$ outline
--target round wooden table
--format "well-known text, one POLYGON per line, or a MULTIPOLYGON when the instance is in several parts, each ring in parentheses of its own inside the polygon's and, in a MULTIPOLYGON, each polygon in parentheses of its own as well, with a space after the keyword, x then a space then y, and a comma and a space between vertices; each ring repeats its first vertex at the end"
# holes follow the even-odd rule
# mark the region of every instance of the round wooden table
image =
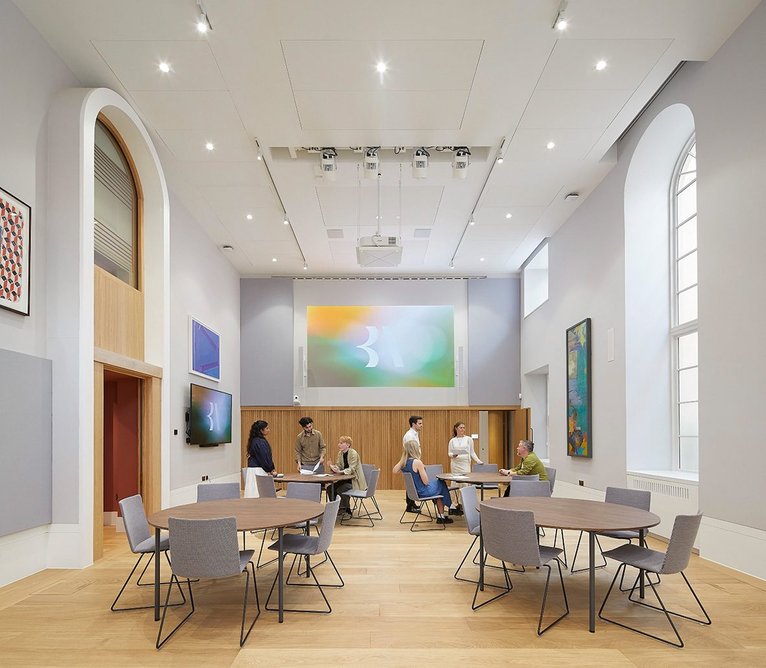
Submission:
MULTIPOLYGON (((589 538, 589 631, 595 632, 595 537, 596 533, 629 530, 637 530, 642 540, 647 529, 660 523, 660 518, 654 513, 623 505, 580 499, 541 497, 505 497, 489 499, 482 504, 497 508, 533 511, 536 526, 558 529, 580 530, 588 532, 589 538)), ((643 572, 641 572, 640 583, 640 594, 643 599, 643 572)), ((480 582, 483 585, 483 559, 481 559, 480 582)))
POLYGON ((449 482, 464 483, 479 486, 481 498, 483 502, 484 496, 484 485, 509 484, 512 478, 495 472, 472 472, 465 474, 439 473, 435 476, 442 481, 449 482))
POLYGON ((184 519, 209 519, 225 517, 234 517, 236 521, 237 531, 250 531, 274 528, 278 529, 279 623, 283 622, 283 553, 282 544, 284 528, 299 524, 321 516, 324 511, 324 506, 318 502, 296 499, 248 498, 207 501, 173 507, 152 514, 148 519, 148 523, 155 528, 155 621, 159 620, 160 596, 160 559, 159 550, 161 529, 167 529, 169 517, 184 519))
POLYGON ((331 495, 334 500, 335 496, 335 484, 344 481, 351 480, 355 477, 350 474, 336 474, 331 472, 329 473, 302 474, 296 473, 289 473, 279 477, 274 477, 275 483, 287 483, 291 482, 302 483, 309 483, 320 484, 324 488, 325 485, 330 485, 331 495))

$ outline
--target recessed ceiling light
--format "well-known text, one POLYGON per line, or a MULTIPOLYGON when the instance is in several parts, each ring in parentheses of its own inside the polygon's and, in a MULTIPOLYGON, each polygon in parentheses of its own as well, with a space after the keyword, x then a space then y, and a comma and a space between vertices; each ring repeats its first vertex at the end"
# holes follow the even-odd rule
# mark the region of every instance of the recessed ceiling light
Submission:
POLYGON ((508 211, 505 215, 506 220, 507 219, 511 219, 512 218, 512 214, 509 212, 508 211))
POLYGON ((307 263, 304 262, 303 269, 306 270, 308 269, 307 263))
POLYGON ((469 224, 470 226, 474 226, 475 224, 475 220, 472 218, 469 219, 469 224))
POLYGON ((206 150, 211 151, 212 151, 216 148, 215 147, 214 143, 210 142, 206 142, 205 146, 206 150))
POLYGON ((500 157, 497 157, 496 162, 499 164, 503 164, 504 160, 502 156, 498 156, 500 157))
POLYGON ((233 246, 229 245, 230 244, 226 244, 221 247, 223 251, 228 252, 233 252, 234 250, 233 246))
POLYGON ((449 265, 450 270, 455 268, 454 264, 455 263, 451 261, 449 265))
POLYGON ((203 13, 198 19, 196 25, 197 32, 201 34, 207 34, 209 27, 208 22, 206 17, 203 13))
POLYGON ((246 219, 249 220, 253 220, 253 214, 249 213, 246 215, 246 219))
POLYGON ((277 262, 277 258, 275 257, 273 257, 272 260, 272 262, 277 262))
POLYGON ((604 60, 600 60, 596 63, 595 68, 598 72, 604 70, 607 66, 607 62, 604 60))
POLYGON ((560 17, 556 22, 556 29, 560 31, 563 31, 567 29, 568 25, 568 21, 566 18, 560 17))
POLYGON ((283 220, 283 224, 285 225, 289 225, 289 218, 285 215, 285 216, 283 220))
POLYGON ((170 72, 170 66, 167 62, 163 61, 159 63, 158 68, 161 72, 166 73, 170 72))
POLYGON ((479 258, 480 262, 484 262, 485 260, 485 258, 483 257, 481 257, 479 258))
POLYGON ((549 151, 550 150, 554 149, 556 145, 553 141, 549 141, 546 145, 546 147, 549 151))
POLYGON ((376 65, 376 69, 378 73, 385 73, 387 70, 387 65, 386 63, 382 61, 378 61, 376 65))

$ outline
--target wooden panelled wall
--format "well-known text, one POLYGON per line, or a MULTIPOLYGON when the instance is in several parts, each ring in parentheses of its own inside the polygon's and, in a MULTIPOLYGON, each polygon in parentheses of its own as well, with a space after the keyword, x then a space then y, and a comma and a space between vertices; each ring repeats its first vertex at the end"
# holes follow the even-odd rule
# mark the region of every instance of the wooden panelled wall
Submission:
MULTIPOLYGON (((327 445, 327 457, 332 463, 336 460, 338 438, 343 435, 351 436, 363 463, 371 463, 381 468, 378 489, 404 489, 401 476, 392 474, 391 470, 401 456, 403 435, 409 427, 409 417, 413 414, 422 415, 424 424, 420 439, 423 461, 428 464, 441 464, 449 471, 448 445, 454 424, 461 421, 466 424, 468 434, 479 432, 479 411, 484 410, 504 412, 518 410, 517 406, 493 407, 481 407, 471 406, 404 410, 385 407, 341 408, 319 407, 241 407, 242 438, 241 451, 243 467, 247 465, 247 444, 250 427, 255 420, 262 419, 269 423, 270 433, 267 438, 272 448, 275 465, 280 472, 295 470, 294 445, 301 428, 297 421, 304 416, 313 418, 315 428, 321 432, 327 445)), ((500 466, 504 466, 506 462, 496 461, 500 466)), ((496 434, 490 434, 491 443, 496 434)))

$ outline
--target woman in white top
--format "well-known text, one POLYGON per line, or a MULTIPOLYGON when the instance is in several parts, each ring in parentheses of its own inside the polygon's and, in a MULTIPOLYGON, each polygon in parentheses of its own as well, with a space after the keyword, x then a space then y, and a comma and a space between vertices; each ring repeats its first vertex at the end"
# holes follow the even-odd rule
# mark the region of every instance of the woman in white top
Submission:
MULTIPOLYGON (((475 453, 473 439, 465 434, 466 428, 464 422, 458 422, 453 427, 453 438, 449 441, 448 448, 448 452, 450 459, 450 463, 451 473, 458 475, 471 473, 471 460, 478 464, 483 463, 475 453)), ((462 515, 462 508, 458 505, 457 513, 462 515)), ((461 488, 464 484, 457 483, 461 488)))

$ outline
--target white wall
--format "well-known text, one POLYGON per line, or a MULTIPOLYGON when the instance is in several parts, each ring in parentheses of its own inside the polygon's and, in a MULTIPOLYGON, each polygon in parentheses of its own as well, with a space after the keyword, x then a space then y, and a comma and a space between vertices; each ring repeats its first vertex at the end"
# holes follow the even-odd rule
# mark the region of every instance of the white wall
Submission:
POLYGON ((240 467, 240 282, 239 275, 179 201, 171 195, 171 225, 170 284, 171 290, 170 419, 170 479, 171 497, 180 488, 199 483, 203 475, 209 476, 211 480, 237 474, 240 467), (190 381, 233 394, 232 443, 204 449, 186 444, 184 414, 189 402, 189 387, 190 381), (221 335, 221 380, 217 383, 189 373, 189 316, 193 316, 221 335))
MULTIPOLYGON (((522 373, 549 363, 550 373, 551 461, 558 469, 558 478, 571 483, 583 478, 587 485, 600 489, 610 484, 624 484, 626 467, 625 313, 623 193, 627 169, 638 141, 656 116, 671 105, 684 104, 691 110, 696 126, 698 164, 700 407, 700 508, 706 515, 701 534, 702 555, 713 554, 716 560, 753 573, 763 571, 753 558, 744 562, 734 551, 745 549, 751 554, 763 554, 766 512, 761 489, 766 457, 759 414, 766 392, 766 362, 762 340, 766 325, 762 293, 766 280, 766 266, 761 255, 766 244, 766 226, 763 222, 763 166, 766 155, 766 84, 762 68, 766 58, 766 5, 761 4, 708 63, 688 63, 645 113, 619 146, 620 158, 611 173, 551 240, 550 300, 522 322, 522 373), (593 460, 575 460, 565 457, 564 329, 587 315, 593 318, 593 460), (605 332, 610 327, 615 327, 615 362, 606 362, 605 332), (735 533, 747 543, 727 551, 725 536, 735 533)), ((653 447, 652 439, 646 439, 645 447, 653 447)))

